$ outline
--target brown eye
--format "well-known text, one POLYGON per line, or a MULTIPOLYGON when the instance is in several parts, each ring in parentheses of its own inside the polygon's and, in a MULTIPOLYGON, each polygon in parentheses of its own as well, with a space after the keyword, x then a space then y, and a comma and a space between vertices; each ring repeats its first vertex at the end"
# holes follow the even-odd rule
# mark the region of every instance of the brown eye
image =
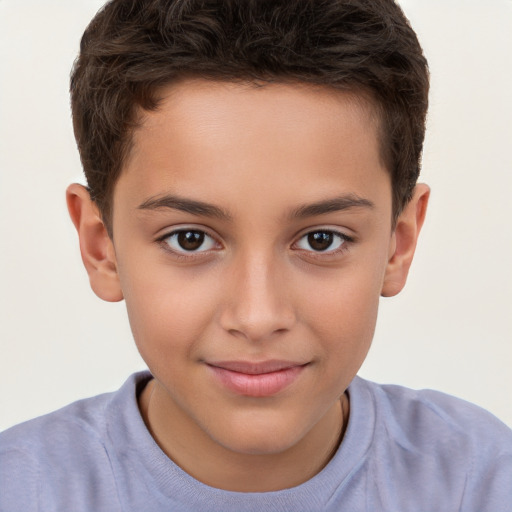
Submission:
POLYGON ((311 248, 316 251, 324 251, 329 249, 333 242, 333 233, 329 232, 319 231, 321 232, 317 232, 311 233, 307 235, 308 243, 311 248))
POLYGON ((203 232, 197 231, 180 231, 177 236, 177 241, 181 248, 187 251, 194 251, 200 248, 204 241, 205 235, 203 232))
POLYGON ((213 238, 201 230, 185 229, 181 229, 173 232, 161 240, 164 242, 174 251, 179 253, 190 252, 205 252, 215 247, 216 243, 213 238))
POLYGON ((349 237, 336 231, 326 230, 320 230, 316 231, 312 231, 304 235, 297 243, 297 245, 300 249, 312 252, 327 252, 331 253, 336 251, 338 249, 346 242, 351 240, 349 237))

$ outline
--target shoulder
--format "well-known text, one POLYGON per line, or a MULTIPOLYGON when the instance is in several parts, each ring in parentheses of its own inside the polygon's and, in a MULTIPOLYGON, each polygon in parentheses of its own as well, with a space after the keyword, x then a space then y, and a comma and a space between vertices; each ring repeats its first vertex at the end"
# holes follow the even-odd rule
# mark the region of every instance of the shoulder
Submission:
POLYGON ((417 472, 419 476, 415 483, 417 493, 423 487, 427 495, 434 486, 439 496, 444 494, 459 495, 462 510, 501 510, 505 502, 512 499, 512 430, 489 412, 473 404, 446 394, 431 390, 414 390, 394 385, 380 385, 357 378, 354 388, 358 396, 366 396, 367 402, 372 402, 375 418, 373 449, 377 459, 386 461, 386 470, 392 469, 408 481, 417 477, 410 473, 417 472))
POLYGON ((109 402, 111 395, 110 393, 75 402, 56 411, 20 424, 0 433, 0 451, 13 450, 35 454, 43 452, 49 455, 56 450, 62 451, 66 445, 85 439, 100 441, 101 434, 104 430, 104 412, 109 402))
MULTIPOLYGON (((109 435, 108 423, 113 416, 115 407, 123 407, 122 403, 130 401, 130 396, 135 397, 135 388, 137 376, 132 376, 119 391, 105 394, 75 402, 59 410, 20 424, 0 433, 0 510, 34 510, 37 503, 48 505, 57 495, 72 500, 81 499, 76 493, 87 493, 91 485, 96 486, 99 480, 106 481, 112 479, 110 458, 108 453, 109 435)), ((86 503, 88 498, 84 497, 82 503, 86 503)))
POLYGON ((95 471, 107 461, 102 438, 104 430, 103 419, 103 411, 109 397, 104 395, 74 403, 62 409, 49 414, 23 423, 11 428, 0 434, 0 510, 38 510, 38 504, 47 504, 52 498, 47 496, 49 491, 82 479, 89 473, 95 471))
POLYGON ((363 386, 368 390, 374 401, 379 419, 387 424, 388 429, 395 430, 401 435, 416 437, 421 434, 428 438, 432 436, 440 442, 444 439, 463 439, 465 443, 478 445, 479 449, 504 449, 508 452, 512 447, 512 430, 497 418, 481 407, 456 397, 437 391, 427 389, 421 390, 416 390, 396 385, 382 385, 359 379, 359 385, 363 386))

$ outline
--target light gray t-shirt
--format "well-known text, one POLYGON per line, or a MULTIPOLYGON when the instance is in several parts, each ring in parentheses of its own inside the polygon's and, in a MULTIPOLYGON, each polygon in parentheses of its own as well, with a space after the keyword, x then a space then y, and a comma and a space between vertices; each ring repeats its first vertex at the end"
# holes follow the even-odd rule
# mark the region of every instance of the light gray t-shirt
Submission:
POLYGON ((348 427, 342 444, 329 464, 312 479, 296 487, 280 491, 263 493, 242 493, 219 490, 200 483, 178 467, 159 448, 146 428, 137 406, 137 395, 151 376, 147 372, 132 375, 119 391, 76 402, 58 411, 14 427, 0 434, 0 512, 34 511, 99 512, 135 511, 139 512, 230 511, 256 512, 271 511, 425 512, 442 511, 504 512, 512 510, 512 431, 489 413, 471 404, 434 391, 415 391, 397 386, 381 386, 356 377, 349 388, 350 416, 348 427))

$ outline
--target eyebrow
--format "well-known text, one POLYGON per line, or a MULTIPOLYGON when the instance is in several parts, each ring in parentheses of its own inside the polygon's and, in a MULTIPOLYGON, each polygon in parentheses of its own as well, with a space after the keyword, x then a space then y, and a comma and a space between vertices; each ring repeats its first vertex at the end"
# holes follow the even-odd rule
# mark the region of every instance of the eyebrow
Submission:
POLYGON ((231 220, 232 216, 226 211, 214 205, 204 202, 181 197, 173 195, 165 195, 165 196, 149 198, 139 205, 137 209, 146 210, 155 210, 167 208, 182 211, 194 215, 201 216, 212 217, 224 220, 231 220))
MULTIPOLYGON (((215 205, 205 202, 181 197, 174 195, 165 195, 165 196, 149 198, 139 205, 137 209, 144 210, 155 210, 168 208, 185 212, 193 215, 217 218, 223 220, 232 220, 231 214, 215 205)), ((354 194, 345 195, 316 202, 299 206, 291 212, 290 218, 305 218, 355 208, 365 208, 372 209, 375 203, 354 194)))
POLYGON ((303 218, 331 213, 354 208, 359 208, 374 209, 374 203, 368 199, 362 198, 354 194, 349 194, 312 203, 300 206, 292 211, 291 218, 303 218))

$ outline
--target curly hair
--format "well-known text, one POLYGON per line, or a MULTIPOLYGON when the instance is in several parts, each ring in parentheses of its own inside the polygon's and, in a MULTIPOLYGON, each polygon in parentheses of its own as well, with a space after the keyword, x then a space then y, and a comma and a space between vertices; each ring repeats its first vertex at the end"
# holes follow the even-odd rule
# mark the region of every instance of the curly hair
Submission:
POLYGON ((415 33, 401 9, 393 0, 111 0, 98 12, 85 31, 72 72, 70 88, 74 131, 91 198, 95 201, 111 234, 112 197, 113 189, 131 145, 131 136, 137 124, 137 109, 153 110, 158 108, 158 89, 185 77, 198 77, 211 80, 263 83, 282 82, 308 83, 363 94, 370 97, 379 117, 381 152, 392 181, 394 221, 410 199, 419 174, 428 102, 429 76, 427 63, 415 33))

